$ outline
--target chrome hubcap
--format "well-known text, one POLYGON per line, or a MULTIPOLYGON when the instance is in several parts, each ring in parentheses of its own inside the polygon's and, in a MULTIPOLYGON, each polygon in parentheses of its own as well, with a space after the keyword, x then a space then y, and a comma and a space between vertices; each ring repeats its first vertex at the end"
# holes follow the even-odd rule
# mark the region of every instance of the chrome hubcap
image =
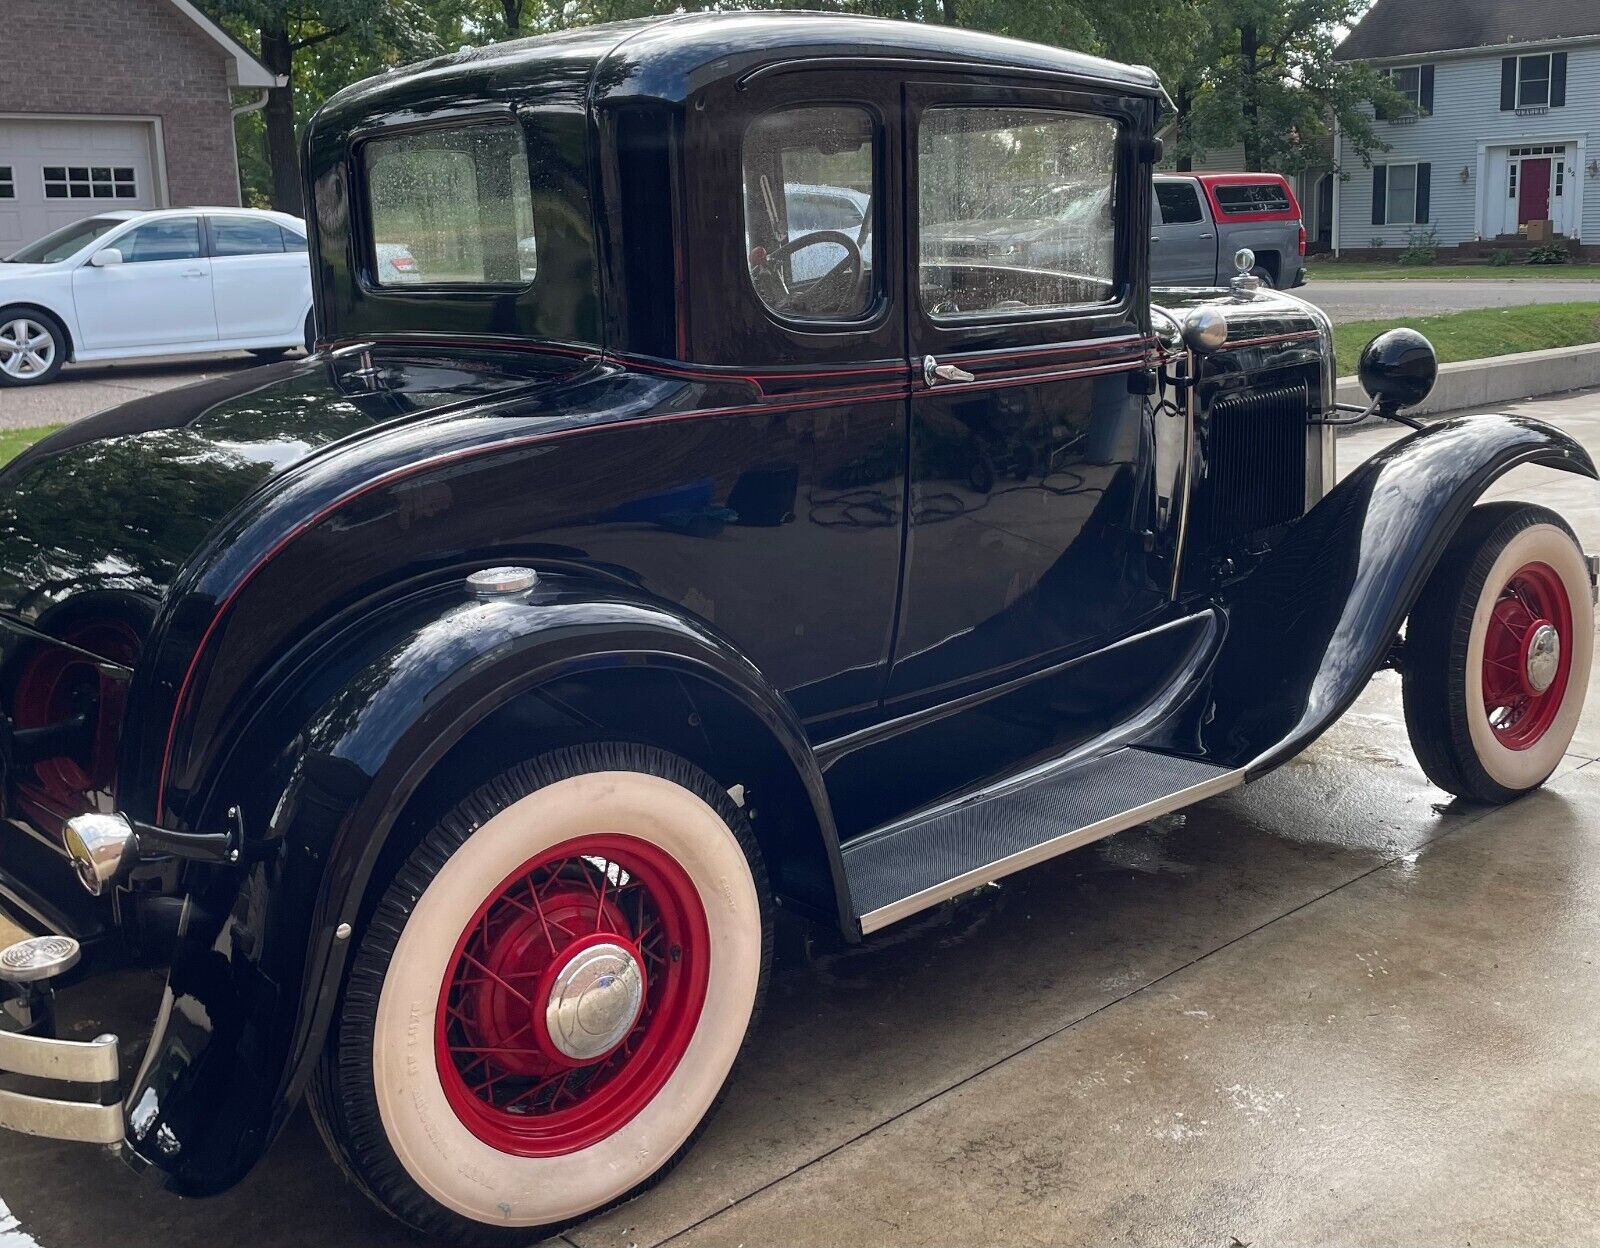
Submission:
POLYGON ((56 350, 54 340, 44 325, 25 317, 18 317, 0 326, 0 371, 15 379, 28 380, 40 376, 49 370, 54 361, 56 350))
POLYGON ((1527 683, 1534 694, 1541 694, 1548 690, 1554 682, 1560 667, 1561 645, 1559 633, 1553 625, 1546 622, 1538 625, 1530 634, 1527 646, 1525 665, 1527 683))
POLYGON ((644 1000, 644 979, 638 960, 630 950, 619 944, 603 943, 585 947, 559 970, 552 983, 546 1009, 546 1024, 551 1041, 560 1052, 573 1060, 588 1061, 606 1053, 624 1041, 638 1019, 644 1000))

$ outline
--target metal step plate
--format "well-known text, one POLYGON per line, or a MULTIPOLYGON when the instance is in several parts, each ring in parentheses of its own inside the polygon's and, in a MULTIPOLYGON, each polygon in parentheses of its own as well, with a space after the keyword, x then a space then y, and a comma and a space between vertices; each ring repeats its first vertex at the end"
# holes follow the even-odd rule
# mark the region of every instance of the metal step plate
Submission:
POLYGON ((1244 772, 1131 747, 1055 770, 906 824, 870 833, 843 848, 842 857, 854 908, 864 933, 873 931, 981 885, 1172 810, 1179 809, 1243 783, 1244 772))

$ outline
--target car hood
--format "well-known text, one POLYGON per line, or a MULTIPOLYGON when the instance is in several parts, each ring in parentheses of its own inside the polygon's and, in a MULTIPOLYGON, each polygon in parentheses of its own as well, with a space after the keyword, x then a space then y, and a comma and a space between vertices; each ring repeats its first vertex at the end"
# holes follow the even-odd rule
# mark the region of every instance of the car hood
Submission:
POLYGON ((983 243, 1032 241, 1062 227, 1066 222, 1052 218, 1022 220, 1005 218, 1001 219, 973 219, 952 222, 925 230, 922 238, 947 243, 983 243))
POLYGON ((378 369, 361 371, 359 357, 325 358, 254 368, 220 379, 136 400, 72 424, 36 444, 0 471, 0 613, 53 637, 89 648, 84 616, 103 621, 109 614, 143 635, 178 572, 232 510, 250 494, 309 458, 393 424, 551 383, 574 369, 574 361, 510 354, 465 360, 421 354, 382 357, 378 369))

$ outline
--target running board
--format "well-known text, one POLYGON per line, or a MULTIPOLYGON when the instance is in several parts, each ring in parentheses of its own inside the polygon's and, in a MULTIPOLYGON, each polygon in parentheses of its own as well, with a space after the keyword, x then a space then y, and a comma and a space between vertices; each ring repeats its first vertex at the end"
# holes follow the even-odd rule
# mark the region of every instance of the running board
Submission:
POLYGON ((1160 815, 1177 810, 1242 784, 1245 772, 1129 746, 1088 760, 1036 770, 985 794, 864 835, 843 847, 842 859, 855 914, 865 935, 982 885, 1160 815))

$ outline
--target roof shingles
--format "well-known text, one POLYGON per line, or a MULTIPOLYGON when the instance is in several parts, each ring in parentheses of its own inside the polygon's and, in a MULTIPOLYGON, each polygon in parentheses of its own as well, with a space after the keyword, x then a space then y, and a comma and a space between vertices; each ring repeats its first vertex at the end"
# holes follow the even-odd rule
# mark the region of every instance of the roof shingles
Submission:
POLYGON ((1573 37, 1600 36, 1600 3, 1595 0, 1378 0, 1335 51, 1338 60, 1370 59, 1430 52, 1497 47, 1573 37))

